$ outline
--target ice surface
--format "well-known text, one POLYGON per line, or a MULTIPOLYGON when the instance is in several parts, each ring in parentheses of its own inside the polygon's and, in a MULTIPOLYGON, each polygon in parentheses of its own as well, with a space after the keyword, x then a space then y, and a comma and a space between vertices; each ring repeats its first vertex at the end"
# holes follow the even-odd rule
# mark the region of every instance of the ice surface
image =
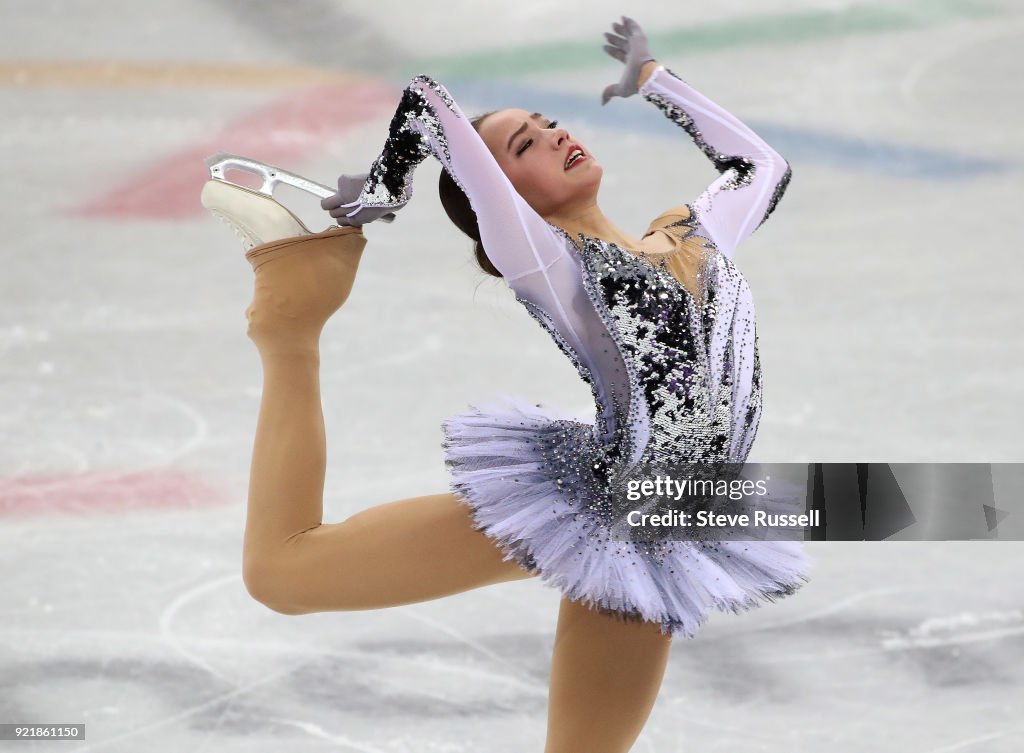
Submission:
MULTIPOLYGON (((0 250, 0 722, 87 723, 85 743, 2 743, 0 749, 212 753, 334 750, 388 753, 541 751, 558 593, 530 580, 387 610, 284 617, 251 600, 241 582, 241 547, 248 469, 261 385, 260 362, 244 331, 252 273, 230 231, 198 210, 198 184, 148 183, 138 177, 222 133, 224 150, 250 146, 254 157, 292 148, 286 167, 324 182, 366 168, 382 142, 390 113, 382 106, 359 121, 342 123, 326 95, 277 131, 251 113, 304 99, 301 76, 344 74, 393 95, 429 56, 466 112, 534 104, 551 110, 606 165, 601 207, 626 232, 637 233, 661 210, 692 199, 716 174, 694 145, 640 99, 597 106, 601 90, 620 73, 600 52, 601 32, 625 10, 650 31, 654 52, 680 75, 749 122, 793 163, 793 182, 775 214, 736 254, 758 304, 765 407, 753 458, 771 461, 1001 462, 1022 460, 1021 242, 1022 106, 1024 16, 1013 2, 908 1, 875 5, 842 2, 614 3, 431 3, 427 13, 398 0, 369 4, 252 2, 64 3, 23 0, 5 3, 0 98, 1 218, 12 234, 0 250), (594 64, 555 59, 549 70, 480 81, 465 60, 548 41, 593 39, 594 64), (185 207, 155 219, 136 210, 82 208, 132 184, 143 204, 185 207), (688 49, 673 32, 705 30, 706 48, 688 49)), ((814 543, 812 582, 793 597, 743 616, 717 615, 694 640, 676 644, 661 695, 635 751, 664 753, 732 751, 1007 753, 1024 745, 1024 588, 1019 577, 1024 543, 1006 542, 814 543)), ((324 331, 322 383, 328 436, 327 521, 391 500, 446 490, 439 421, 470 403, 510 392, 583 412, 591 394, 550 340, 495 281, 480 281, 466 239, 445 219, 434 190, 438 168, 432 160, 419 169, 415 198, 393 225, 367 228, 370 243, 351 300, 324 331)), ((323 222, 308 201, 299 212, 323 222)))

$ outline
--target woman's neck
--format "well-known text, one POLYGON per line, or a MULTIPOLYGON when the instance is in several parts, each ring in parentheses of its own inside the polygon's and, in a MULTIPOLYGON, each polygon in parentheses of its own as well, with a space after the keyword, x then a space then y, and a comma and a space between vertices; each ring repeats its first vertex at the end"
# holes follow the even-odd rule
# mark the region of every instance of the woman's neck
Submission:
POLYGON ((640 241, 623 232, 605 216, 595 202, 584 206, 566 210, 544 217, 548 222, 561 228, 574 238, 579 233, 635 249, 639 247, 640 241))

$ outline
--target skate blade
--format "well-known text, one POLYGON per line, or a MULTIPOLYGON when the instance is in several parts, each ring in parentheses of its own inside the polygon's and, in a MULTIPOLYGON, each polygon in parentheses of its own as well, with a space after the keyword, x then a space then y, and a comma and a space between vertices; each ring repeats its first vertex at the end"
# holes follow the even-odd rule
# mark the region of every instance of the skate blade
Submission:
POLYGON ((227 170, 236 169, 260 176, 263 182, 257 192, 272 198, 274 188, 281 183, 301 189, 322 199, 335 194, 335 190, 295 174, 265 163, 237 155, 222 152, 213 155, 205 160, 211 178, 238 186, 224 176, 227 170))

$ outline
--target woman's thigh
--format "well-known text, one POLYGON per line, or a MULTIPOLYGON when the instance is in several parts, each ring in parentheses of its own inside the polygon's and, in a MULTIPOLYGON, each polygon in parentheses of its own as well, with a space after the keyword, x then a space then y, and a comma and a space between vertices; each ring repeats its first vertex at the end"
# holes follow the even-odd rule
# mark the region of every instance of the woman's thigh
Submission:
POLYGON ((293 613, 373 609, 425 601, 497 583, 528 578, 533 575, 505 556, 495 541, 475 528, 470 508, 453 493, 443 493, 403 499, 367 508, 339 523, 319 525, 294 537, 270 560, 267 586, 281 610, 293 613))

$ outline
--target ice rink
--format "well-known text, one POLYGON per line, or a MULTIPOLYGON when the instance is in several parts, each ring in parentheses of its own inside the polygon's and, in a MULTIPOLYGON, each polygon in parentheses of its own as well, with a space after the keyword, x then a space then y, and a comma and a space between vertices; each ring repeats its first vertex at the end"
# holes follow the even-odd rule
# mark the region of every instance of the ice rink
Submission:
MULTIPOLYGON (((221 150, 249 155, 330 184, 342 172, 364 172, 379 152, 402 87, 418 72, 437 77, 470 114, 507 106, 531 108, 560 119, 605 165, 600 207, 621 229, 638 234, 659 212, 693 198, 718 175, 688 137, 640 97, 599 105, 603 86, 618 80, 622 66, 601 52, 602 34, 624 12, 640 21, 660 62, 752 126, 792 164, 793 180, 773 216, 735 255, 756 299, 765 406, 752 458, 775 462, 1007 462, 1024 460, 1022 238, 1024 8, 1008 0, 734 0, 700 3, 517 0, 511 3, 170 0, 92 3, 4 0, 0 60, 1 218, 12 234, 0 256, 0 723, 86 723, 85 741, 0 742, 0 750, 150 753, 357 751, 364 753, 522 753, 543 751, 548 673, 559 593, 535 580, 499 585, 432 602, 375 611, 283 616, 252 600, 241 582, 241 551, 250 458, 262 383, 259 355, 245 333, 253 273, 235 236, 199 206, 205 155, 221 150)), ((1024 750, 1024 542, 813 542, 811 582, 790 598, 743 615, 717 614, 695 638, 676 642, 658 703, 634 750, 640 753, 1009 753, 1024 750)), ((437 197, 438 163, 431 158, 417 172, 415 197, 393 225, 373 225, 352 298, 324 330, 321 380, 328 439, 326 522, 386 501, 447 491, 439 423, 469 405, 508 392, 584 414, 591 391, 503 285, 476 270, 468 240, 446 219, 437 197)), ((328 223, 312 197, 281 194, 320 230, 328 223)))

